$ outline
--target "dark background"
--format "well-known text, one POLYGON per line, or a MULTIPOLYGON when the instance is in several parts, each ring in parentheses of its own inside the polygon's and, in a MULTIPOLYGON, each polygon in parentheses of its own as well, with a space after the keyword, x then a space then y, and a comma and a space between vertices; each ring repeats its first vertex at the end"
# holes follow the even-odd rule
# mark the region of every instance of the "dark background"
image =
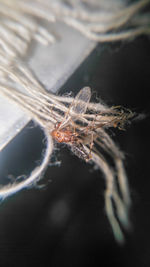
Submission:
MULTIPOLYGON (((63 87, 59 93, 71 92, 77 93, 83 86, 88 85, 92 88, 93 96, 99 96, 109 105, 121 105, 128 107, 137 112, 145 112, 147 118, 131 125, 126 131, 115 131, 114 139, 126 155, 125 166, 127 171, 131 192, 132 201, 131 218, 133 228, 131 232, 126 234, 126 244, 120 247, 115 241, 104 210, 104 203, 103 194, 105 186, 101 171, 94 171, 93 166, 86 164, 77 158, 64 146, 56 145, 52 161, 56 160, 61 161, 61 166, 49 166, 43 178, 39 184, 30 189, 22 191, 2 202, 0 206, 0 266, 63 266, 67 267, 84 266, 135 266, 146 267, 150 266, 150 177, 149 172, 150 161, 149 157, 150 147, 150 131, 149 122, 150 102, 149 98, 150 80, 150 40, 146 37, 141 37, 131 42, 118 43, 111 45, 99 45, 63 87)), ((11 178, 24 174, 28 175, 33 168, 40 162, 44 143, 44 136, 42 130, 31 122, 0 154, 0 169, 1 183, 8 183, 11 178), (9 174, 13 175, 8 179, 9 174)))

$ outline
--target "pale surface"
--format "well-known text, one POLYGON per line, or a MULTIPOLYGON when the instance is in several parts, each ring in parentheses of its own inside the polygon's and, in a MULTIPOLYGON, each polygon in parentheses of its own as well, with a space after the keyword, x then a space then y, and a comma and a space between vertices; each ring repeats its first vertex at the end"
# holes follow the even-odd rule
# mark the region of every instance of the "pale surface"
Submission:
MULTIPOLYGON (((34 41, 32 45, 28 56, 25 60, 26 61, 37 78, 44 86, 48 90, 56 93, 59 89, 65 82, 80 64, 89 54, 96 45, 96 43, 87 39, 77 31, 62 23, 57 23, 49 26, 55 33, 56 31, 57 42, 48 46, 44 46, 34 41)), ((0 133, 0 150, 4 148, 11 139, 29 122, 30 118, 16 105, 7 100, 7 98, 0 96, 0 126, 1 124, 0 133)))

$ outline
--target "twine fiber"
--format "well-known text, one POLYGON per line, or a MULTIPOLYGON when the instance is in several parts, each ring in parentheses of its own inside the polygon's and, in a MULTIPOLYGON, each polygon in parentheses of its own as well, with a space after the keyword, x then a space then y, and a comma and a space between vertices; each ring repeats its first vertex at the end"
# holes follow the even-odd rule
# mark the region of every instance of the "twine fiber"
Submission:
POLYGON ((125 125, 134 115, 132 112, 121 107, 109 107, 103 103, 88 103, 86 112, 80 115, 70 109, 75 97, 67 96, 57 96, 47 92, 40 84, 30 71, 28 67, 23 63, 23 59, 27 54, 30 44, 33 39, 45 45, 56 42, 57 38, 43 27, 40 22, 43 19, 53 23, 56 21, 61 21, 75 28, 91 40, 102 42, 110 42, 120 40, 130 40, 141 34, 149 34, 150 30, 150 20, 149 11, 141 12, 150 2, 149 0, 143 0, 134 2, 130 4, 126 1, 115 0, 97 1, 81 0, 75 1, 71 0, 67 1, 59 0, 46 1, 36 0, 28 1, 12 0, 0 0, 0 93, 21 107, 24 111, 28 113, 33 120, 40 125, 44 132, 47 140, 47 144, 41 165, 35 168, 27 179, 19 183, 16 183, 0 188, 0 196, 2 200, 22 189, 29 187, 39 180, 43 172, 48 165, 53 148, 53 140, 51 134, 57 123, 65 122, 67 113, 68 118, 66 126, 73 130, 73 126, 79 134, 85 129, 89 129, 87 141, 83 146, 85 151, 91 154, 91 159, 103 173, 106 183, 106 187, 104 195, 105 199, 105 209, 115 237, 119 243, 123 243, 124 239, 122 228, 130 229, 129 211, 131 202, 126 174, 123 163, 124 155, 111 138, 108 133, 108 128, 117 127, 123 129, 125 125), (110 156, 112 162, 108 162, 103 153, 103 151, 110 156), (77 116, 77 122, 73 119, 77 116), (91 136, 93 144, 91 145, 91 136), (18 85, 21 90, 18 90, 18 85))
MULTIPOLYGON (((2 199, 17 192, 18 191, 35 183, 39 178, 48 164, 53 148, 53 141, 51 135, 52 130, 56 127, 56 123, 62 123, 67 121, 67 126, 71 129, 75 128, 78 133, 86 132, 89 129, 88 133, 86 137, 88 141, 84 145, 84 149, 88 153, 90 153, 91 137, 93 137, 93 143, 91 153, 91 160, 100 168, 104 175, 106 182, 105 200, 106 206, 106 212, 113 229, 116 238, 119 242, 123 242, 124 238, 120 227, 115 215, 112 201, 114 202, 118 217, 120 221, 125 228, 129 227, 128 213, 130 205, 130 198, 127 180, 123 164, 124 155, 118 148, 110 137, 106 130, 110 127, 118 127, 122 129, 128 120, 133 117, 133 113, 122 108, 108 107, 104 104, 100 103, 87 103, 87 113, 79 114, 69 107, 74 103, 74 98, 70 96, 57 96, 46 92, 41 86, 33 77, 29 70, 20 64, 18 68, 10 69, 1 66, 0 68, 7 77, 7 81, 1 82, 0 89, 2 94, 16 103, 29 114, 32 119, 41 126, 47 139, 47 145, 42 163, 32 172, 28 178, 20 183, 9 185, 0 189, 0 195, 2 199), (115 165, 114 169, 102 154, 101 149, 111 156, 112 160, 115 165), (23 89, 20 91, 15 88, 16 82, 23 89), (117 182, 119 185, 119 191, 117 188, 117 182), (74 121, 75 116, 78 122, 74 121), (66 114, 68 114, 68 119, 66 119, 66 114)), ((70 148, 72 145, 70 142, 69 144, 70 148)))

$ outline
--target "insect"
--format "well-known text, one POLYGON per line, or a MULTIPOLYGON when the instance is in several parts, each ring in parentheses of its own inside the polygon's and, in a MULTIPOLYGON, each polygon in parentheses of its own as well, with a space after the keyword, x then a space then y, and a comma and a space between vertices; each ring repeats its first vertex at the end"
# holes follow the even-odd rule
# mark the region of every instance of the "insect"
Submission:
MULTIPOLYGON (((91 159, 91 155, 85 150, 84 145, 83 139, 81 137, 81 133, 77 131, 76 130, 76 129, 69 125, 69 120, 70 122, 71 117, 67 117, 67 113, 65 120, 62 122, 56 123, 54 130, 51 133, 52 137, 59 143, 64 143, 70 146, 71 150, 75 155, 84 160, 87 161, 91 159)), ((80 115, 78 114, 83 114, 86 112, 88 104, 90 100, 91 96, 91 90, 89 87, 85 87, 79 91, 69 108, 69 112, 74 112, 74 114, 80 115)), ((74 122, 77 118, 77 116, 76 116, 73 118, 74 122)))
POLYGON ((65 113, 62 121, 57 122, 54 128, 51 132, 51 136, 59 143, 63 143, 67 144, 75 155, 87 162, 91 159, 103 172, 106 179, 105 200, 106 212, 114 233, 116 240, 121 243, 125 240, 120 226, 121 224, 127 228, 128 226, 128 214, 130 198, 126 181, 126 177, 123 165, 122 158, 123 155, 109 136, 106 131, 110 127, 116 127, 122 130, 125 123, 128 119, 133 117, 133 113, 128 110, 124 109, 120 106, 116 107, 101 109, 96 108, 92 110, 92 108, 88 105, 91 98, 91 91, 89 87, 81 89, 70 105, 67 112, 65 113), (105 154, 109 156, 107 163, 107 158, 105 158, 105 154), (113 161, 109 164, 109 159, 113 161), (101 152, 105 152, 104 156, 101 152), (87 112, 87 106, 89 110, 87 112))

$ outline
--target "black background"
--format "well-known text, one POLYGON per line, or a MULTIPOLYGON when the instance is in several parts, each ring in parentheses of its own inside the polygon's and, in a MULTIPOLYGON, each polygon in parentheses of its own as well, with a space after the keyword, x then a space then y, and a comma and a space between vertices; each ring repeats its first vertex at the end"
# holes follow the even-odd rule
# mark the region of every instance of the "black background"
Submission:
MULTIPOLYGON (((114 139, 126 155, 125 166, 127 171, 131 192, 132 201, 131 218, 133 228, 131 232, 126 234, 126 243, 121 248, 115 241, 104 210, 103 194, 105 186, 103 177, 100 171, 94 171, 93 166, 85 163, 77 158, 64 146, 56 145, 53 160, 61 161, 61 166, 49 166, 42 180, 37 186, 20 192, 2 202, 0 206, 0 266, 63 266, 67 267, 82 266, 150 266, 150 177, 149 173, 150 159, 150 131, 149 122, 150 102, 149 98, 150 82, 150 40, 146 37, 141 37, 131 42, 119 43, 111 45, 99 45, 59 92, 63 93, 73 91, 75 95, 83 86, 88 85, 92 88, 93 99, 96 95, 110 105, 121 105, 128 107, 137 112, 144 112, 148 115, 144 120, 134 123, 125 131, 115 131, 114 139)), ((0 171, 1 183, 7 183, 13 178, 22 174, 28 175, 33 168, 39 163, 44 145, 44 136, 42 130, 32 122, 0 153, 0 171), (8 178, 11 173, 12 178, 8 178)))

